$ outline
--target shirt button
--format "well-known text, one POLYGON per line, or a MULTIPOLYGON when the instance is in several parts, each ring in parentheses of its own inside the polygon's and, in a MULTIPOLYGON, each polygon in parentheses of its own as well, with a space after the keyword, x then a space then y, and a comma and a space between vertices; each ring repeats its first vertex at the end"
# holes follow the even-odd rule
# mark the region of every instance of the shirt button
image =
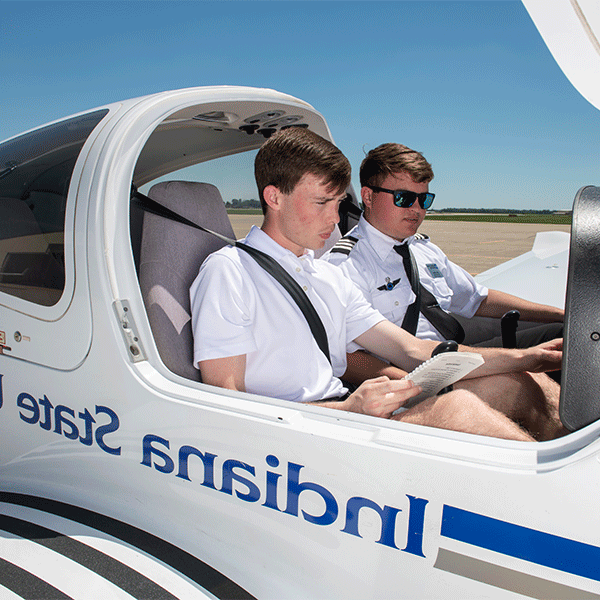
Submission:
POLYGON ((305 292, 308 291, 308 287, 307 286, 303 286, 303 289, 305 292))
POLYGON ((398 300, 397 302, 396 300, 395 305, 398 306, 399 304, 398 300))
POLYGON ((302 269, 299 267, 297 267, 296 270, 297 272, 301 272, 302 269))

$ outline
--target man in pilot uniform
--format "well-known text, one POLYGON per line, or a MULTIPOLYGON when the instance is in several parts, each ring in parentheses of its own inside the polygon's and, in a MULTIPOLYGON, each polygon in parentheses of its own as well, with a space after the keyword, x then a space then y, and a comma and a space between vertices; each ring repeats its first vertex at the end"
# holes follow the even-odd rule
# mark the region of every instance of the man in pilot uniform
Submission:
POLYGON ((429 358, 437 343, 418 339, 388 321, 366 301, 358 289, 337 267, 315 259, 312 251, 323 247, 339 220, 338 210, 350 181, 350 164, 336 146, 307 129, 291 128, 276 133, 265 142, 255 158, 255 174, 265 217, 261 228, 252 228, 244 243, 271 256, 301 286, 322 321, 329 344, 329 361, 292 298, 245 250, 227 246, 207 258, 190 290, 194 344, 194 365, 200 369, 204 383, 238 391, 261 394, 297 402, 318 402, 323 406, 436 427, 523 441, 550 439, 566 433, 558 416, 557 390, 546 388, 524 371, 543 371, 561 364, 560 344, 550 343, 525 350, 481 349, 485 363, 470 374, 470 380, 458 383, 461 389, 429 399, 392 417, 392 413, 421 391, 413 383, 383 376, 366 381, 350 395, 339 379, 345 370, 348 345, 353 342, 380 355, 399 369, 409 371, 429 358))
MULTIPOLYGON (((516 347, 526 348, 562 336, 563 309, 535 303, 478 284, 470 274, 447 258, 440 248, 418 230, 435 196, 429 192, 429 183, 434 177, 431 166, 420 153, 400 144, 386 143, 370 151, 362 162, 360 171, 361 195, 364 206, 364 213, 357 226, 336 244, 323 259, 340 266, 344 272, 361 290, 369 302, 388 319, 421 339, 464 341, 463 326, 448 313, 453 313, 468 318, 475 316, 501 318, 508 310, 518 310, 522 320, 546 324, 517 332, 516 347)), ((500 336, 478 342, 477 346, 502 346, 500 336)))

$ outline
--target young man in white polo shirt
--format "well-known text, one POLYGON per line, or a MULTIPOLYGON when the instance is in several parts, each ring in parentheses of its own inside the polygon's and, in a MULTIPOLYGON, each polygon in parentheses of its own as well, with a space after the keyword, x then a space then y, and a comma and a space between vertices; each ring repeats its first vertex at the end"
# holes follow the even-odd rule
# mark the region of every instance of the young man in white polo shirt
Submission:
MULTIPOLYGON (((364 210, 357 226, 333 247, 322 259, 338 266, 360 289, 367 300, 389 320, 420 338, 440 341, 451 339, 462 342, 464 338, 463 326, 449 312, 469 319, 475 316, 499 318, 509 310, 519 310, 522 319, 546 324, 516 332, 516 347, 524 348, 562 337, 563 309, 531 302, 478 284, 470 274, 447 258, 441 249, 418 231, 435 196, 428 189, 434 175, 431 165, 422 154, 401 144, 387 143, 370 150, 362 162, 360 170, 361 194, 364 210), (411 272, 414 267, 418 274, 416 280, 411 272)), ((348 356, 348 379, 356 382, 383 372, 393 377, 395 371, 370 358, 370 368, 365 369, 365 357, 358 353, 348 356)), ((477 346, 493 347, 502 345, 501 337, 497 335, 488 340, 481 336, 477 346)), ((552 385, 541 380, 542 385, 552 385)))
MULTIPOLYGON (((262 227, 252 229, 243 242, 272 256, 304 290, 321 319, 327 333, 331 363, 319 348, 302 313, 286 291, 243 250, 228 246, 207 258, 190 290, 195 347, 194 360, 206 384, 300 402, 317 402, 328 407, 388 418, 421 389, 408 381, 392 380, 384 376, 366 382, 349 395, 339 378, 346 370, 346 350, 353 341, 407 371, 429 358, 437 343, 415 338, 387 320, 367 303, 358 289, 334 266, 314 259, 313 251, 323 246, 339 220, 338 209, 350 181, 350 163, 334 145, 306 129, 292 128, 279 132, 267 140, 256 156, 255 173, 265 217, 262 227)), ((517 440, 549 439, 563 433, 554 399, 550 399, 521 371, 541 371, 557 367, 561 358, 560 344, 548 344, 527 350, 481 349, 486 363, 473 372, 472 389, 495 388, 499 399, 494 408, 464 388, 426 401, 393 417, 397 420, 517 440), (522 429, 515 421, 528 423, 529 431, 522 429)))
MULTIPOLYGON (((324 257, 329 262, 340 266, 349 278, 361 289, 367 300, 387 318, 420 338, 436 340, 454 339, 462 343, 461 325, 445 314, 450 312, 468 318, 476 316, 501 318, 508 310, 518 309, 523 320, 549 324, 517 331, 516 347, 528 347, 562 336, 563 309, 536 303, 480 285, 460 266, 450 261, 440 248, 418 231, 435 196, 428 189, 434 175, 431 165, 420 153, 400 144, 385 143, 369 151, 360 167, 361 196, 365 209, 358 225, 324 257), (416 299, 413 287, 421 283, 422 296, 413 321, 407 314, 416 299), (412 267, 401 253, 409 248, 418 271, 416 282, 406 272, 412 267), (428 302, 437 302, 434 312, 428 307, 428 302)), ((492 339, 481 339, 481 346, 502 346, 499 333, 492 339)))

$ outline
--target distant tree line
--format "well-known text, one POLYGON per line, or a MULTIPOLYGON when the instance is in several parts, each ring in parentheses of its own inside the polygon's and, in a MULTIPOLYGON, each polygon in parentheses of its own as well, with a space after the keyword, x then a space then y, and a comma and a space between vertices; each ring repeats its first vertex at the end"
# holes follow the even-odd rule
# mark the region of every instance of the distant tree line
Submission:
MULTIPOLYGON (((456 213, 461 214, 465 213, 496 214, 553 214, 557 212, 556 210, 544 209, 540 210, 532 209, 519 209, 497 208, 444 208, 440 209, 435 209, 431 212, 440 213, 456 213)), ((237 199, 233 199, 225 203, 227 209, 260 209, 261 205, 259 200, 251 199, 247 200, 237 199)))
POLYGON ((504 214, 508 213, 513 214, 555 214, 556 210, 545 209, 541 210, 529 209, 519 209, 497 208, 442 208, 444 209, 434 210, 434 212, 443 213, 482 213, 495 214, 497 213, 504 214))
POLYGON ((256 209, 256 208, 260 209, 261 207, 260 201, 252 199, 249 200, 233 199, 225 204, 227 209, 256 209))

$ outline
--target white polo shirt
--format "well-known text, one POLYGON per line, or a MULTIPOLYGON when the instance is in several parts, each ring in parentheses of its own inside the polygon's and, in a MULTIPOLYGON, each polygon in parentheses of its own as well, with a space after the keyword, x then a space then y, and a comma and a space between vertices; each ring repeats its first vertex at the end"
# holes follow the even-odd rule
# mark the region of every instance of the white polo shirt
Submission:
POLYGON ((248 392, 294 401, 311 401, 343 395, 346 391, 338 378, 346 371, 346 347, 356 338, 382 320, 382 315, 371 307, 359 291, 336 266, 315 259, 312 250, 299 257, 278 244, 261 230, 254 227, 243 241, 276 259, 305 291, 324 324, 327 333, 332 366, 319 348, 304 316, 287 291, 247 253, 234 247, 225 247, 207 258, 190 290, 194 344, 194 365, 203 360, 246 355, 245 387, 248 392))
MULTIPOLYGON (((323 256, 324 260, 341 267, 343 271, 361 290, 369 302, 389 320, 401 327, 408 306, 414 302, 415 298, 404 268, 402 258, 393 248, 398 241, 382 233, 361 217, 359 223, 348 235, 358 239, 349 254, 330 252, 323 256)), ((469 273, 448 259, 441 249, 427 239, 412 236, 406 239, 418 267, 420 280, 423 286, 435 296, 442 309, 469 318, 473 316, 488 293, 488 289, 477 283, 469 273)), ((443 336, 420 313, 416 337, 424 339, 443 340, 443 336)))

